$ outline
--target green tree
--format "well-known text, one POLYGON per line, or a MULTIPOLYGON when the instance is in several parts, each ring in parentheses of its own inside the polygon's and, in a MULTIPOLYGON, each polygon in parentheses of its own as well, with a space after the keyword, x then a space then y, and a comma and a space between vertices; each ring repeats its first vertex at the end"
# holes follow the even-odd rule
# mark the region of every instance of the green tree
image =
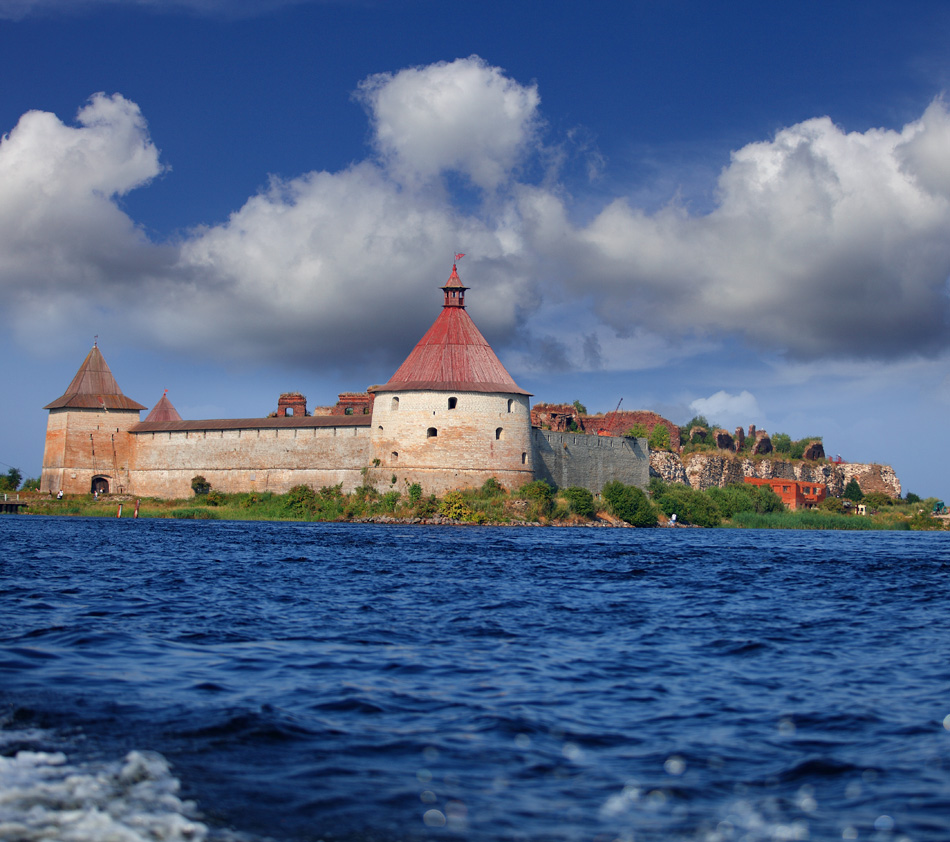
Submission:
POLYGON ((586 406, 576 399, 571 404, 580 415, 587 415, 588 413, 586 406))
POLYGON ((653 450, 665 451, 670 449, 670 432, 666 426, 658 423, 654 427, 649 437, 649 447, 653 450))
POLYGON ((626 522, 638 527, 652 527, 657 525, 657 515, 647 495, 640 489, 634 486, 629 486, 619 481, 611 481, 604 486, 601 495, 612 513, 626 522))
POLYGON ((921 498, 916 494, 908 492, 905 497, 906 503, 910 504, 917 503, 921 502, 921 498))
POLYGON ((0 490, 5 491, 16 491, 19 487, 22 480, 22 473, 19 468, 10 467, 5 475, 0 476, 0 490))
POLYGON ((784 433, 776 433, 770 436, 771 442, 774 450, 779 453, 786 454, 790 454, 792 447, 792 441, 789 435, 784 433))
POLYGON ((22 490, 33 491, 38 491, 40 487, 41 478, 32 478, 25 480, 22 486, 22 490))
POLYGON ((853 476, 847 484, 843 493, 843 498, 856 502, 860 502, 864 496, 859 484, 853 476))
POLYGON ((649 438, 650 434, 645 425, 641 423, 637 423, 627 430, 623 435, 627 437, 640 438, 649 438))

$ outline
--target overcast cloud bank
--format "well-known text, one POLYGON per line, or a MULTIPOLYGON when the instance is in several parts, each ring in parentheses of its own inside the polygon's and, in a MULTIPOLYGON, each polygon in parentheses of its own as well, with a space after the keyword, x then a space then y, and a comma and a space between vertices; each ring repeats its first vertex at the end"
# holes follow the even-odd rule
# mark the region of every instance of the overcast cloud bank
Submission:
POLYGON ((68 343, 111 319, 146 344, 229 358, 339 360, 341 346, 349 359, 397 363, 431 320, 454 251, 467 253, 461 274, 473 286, 472 311, 490 338, 535 359, 543 351, 554 366, 633 368, 632 355, 708 353, 722 337, 737 337, 751 348, 801 359, 891 360, 946 352, 950 255, 950 115, 943 100, 935 100, 919 119, 901 128, 846 133, 826 116, 810 119, 736 151, 720 175, 717 207, 700 216, 675 203, 652 215, 618 198, 583 226, 573 224, 571 199, 556 179, 530 184, 523 175, 531 161, 549 160, 537 87, 516 82, 477 57, 371 76, 355 93, 370 117, 373 155, 340 172, 309 172, 289 180, 274 179, 224 223, 191 231, 174 244, 151 242, 122 209, 120 197, 160 176, 165 168, 138 106, 119 95, 95 94, 70 127, 51 114, 29 111, 0 143, 0 281, 7 302, 4 318, 21 337, 68 343), (465 203, 453 199, 452 184, 460 181, 470 187, 465 203))

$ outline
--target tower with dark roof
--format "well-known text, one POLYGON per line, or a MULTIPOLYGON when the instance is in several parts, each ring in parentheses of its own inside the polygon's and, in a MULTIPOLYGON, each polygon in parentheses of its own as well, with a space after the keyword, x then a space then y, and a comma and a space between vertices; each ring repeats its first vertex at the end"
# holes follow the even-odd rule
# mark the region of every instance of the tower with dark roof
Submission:
POLYGON ((375 388, 371 436, 374 465, 383 479, 396 478, 421 484, 426 493, 441 493, 447 490, 475 486, 492 477, 511 489, 533 480, 529 393, 519 388, 465 310, 465 288, 455 266, 443 289, 443 308, 433 324, 386 384, 375 388))
POLYGON ((122 393, 98 346, 94 344, 64 394, 44 407, 49 413, 41 480, 41 491, 56 493, 61 490, 65 493, 120 492, 128 490, 129 482, 130 445, 128 430, 139 421, 139 414, 145 407, 122 393))

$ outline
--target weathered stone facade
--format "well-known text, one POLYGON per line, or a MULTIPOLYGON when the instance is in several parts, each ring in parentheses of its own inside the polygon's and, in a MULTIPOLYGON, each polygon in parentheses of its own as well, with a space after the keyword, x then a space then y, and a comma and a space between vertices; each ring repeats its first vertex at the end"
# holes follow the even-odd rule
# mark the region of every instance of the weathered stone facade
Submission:
POLYGON ((533 479, 534 469, 528 396, 518 394, 472 392, 414 391, 391 392, 379 390, 376 394, 371 432, 373 470, 388 478, 395 474, 401 481, 418 482, 429 492, 440 493, 455 488, 480 485, 493 476, 505 487, 516 488, 533 479))
MULTIPOLYGON (((721 487, 743 481, 747 477, 765 479, 778 478, 826 484, 830 496, 841 496, 849 480, 854 476, 864 493, 878 491, 894 498, 900 497, 902 492, 900 482, 892 468, 886 465, 797 461, 742 458, 726 452, 722 453, 696 453, 685 455, 682 460, 686 482, 694 488, 701 490, 716 486, 721 487)), ((675 474, 675 469, 666 467, 667 475, 675 474)), ((656 456, 651 453, 651 468, 656 456)), ((662 476, 658 469, 654 468, 655 475, 662 476)))
POLYGON ((559 487, 581 486, 598 494, 607 482, 617 480, 643 488, 649 483, 650 466, 647 439, 588 435, 535 429, 531 432, 536 461, 535 476, 559 487))

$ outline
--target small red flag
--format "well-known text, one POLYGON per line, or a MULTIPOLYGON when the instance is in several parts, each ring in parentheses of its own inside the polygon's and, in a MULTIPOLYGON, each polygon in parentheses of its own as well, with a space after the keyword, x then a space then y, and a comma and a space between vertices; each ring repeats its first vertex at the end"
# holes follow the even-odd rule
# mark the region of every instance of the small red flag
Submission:
POLYGON ((465 256, 465 254, 463 253, 459 253, 455 255, 455 260, 456 262, 465 256))

